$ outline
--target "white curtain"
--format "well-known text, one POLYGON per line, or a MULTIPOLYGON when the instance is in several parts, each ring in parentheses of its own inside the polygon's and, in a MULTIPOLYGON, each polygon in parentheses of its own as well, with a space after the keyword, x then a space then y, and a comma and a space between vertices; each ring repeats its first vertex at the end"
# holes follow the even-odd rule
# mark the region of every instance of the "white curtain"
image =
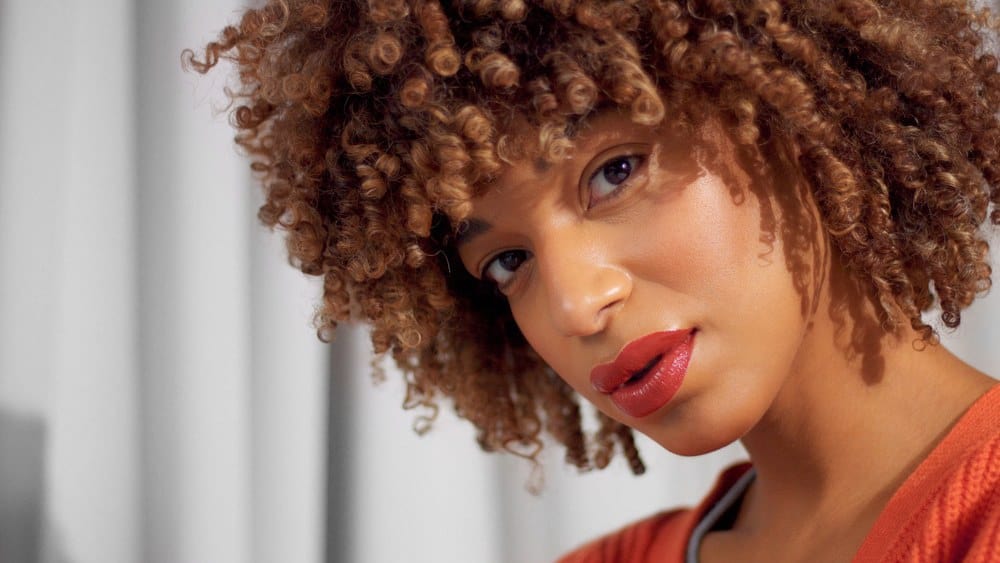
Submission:
MULTIPOLYGON (((523 461, 479 452, 470 427, 444 409, 433 432, 419 439, 411 429, 416 413, 401 411, 402 385, 393 372, 379 389, 370 384, 368 346, 362 328, 345 329, 332 347, 321 347, 309 325, 319 286, 285 265, 281 240, 259 227, 253 217, 260 195, 231 143, 232 134, 219 111, 225 71, 202 77, 180 71, 180 50, 202 44, 239 13, 237 0, 0 0, 0 563, 58 563, 431 562, 528 562, 549 560, 566 549, 635 518, 674 505, 696 502, 722 467, 741 455, 738 446, 698 459, 678 459, 645 442, 640 445, 651 471, 634 479, 621 462, 604 472, 580 476, 565 468, 554 451, 545 457, 545 490, 538 498, 525 491, 530 469, 523 461)), ((995 294, 968 313, 954 348, 983 370, 1000 374, 1000 352, 996 348, 1000 300, 995 294)))
POLYGON ((180 71, 180 51, 208 40, 239 7, 234 0, 104 1, 17 0, 0 4, 0 561, 73 563, 321 561, 323 550, 326 352, 308 325, 318 287, 283 264, 281 243, 258 226, 253 216, 258 194, 231 143, 232 133, 212 108, 221 102, 222 75, 204 79, 180 71))

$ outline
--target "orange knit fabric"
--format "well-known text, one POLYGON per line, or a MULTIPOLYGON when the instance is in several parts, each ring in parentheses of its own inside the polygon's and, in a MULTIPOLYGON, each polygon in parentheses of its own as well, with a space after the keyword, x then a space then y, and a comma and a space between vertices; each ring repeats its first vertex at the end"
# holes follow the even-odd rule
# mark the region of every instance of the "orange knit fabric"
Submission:
MULTIPOLYGON (((854 563, 895 562, 1000 562, 1000 385, 996 385, 975 402, 893 495, 853 559, 854 563)), ((724 470, 710 493, 696 508, 662 512, 632 524, 619 531, 589 543, 560 559, 558 563, 683 563, 686 544, 697 522, 751 465, 741 464, 724 470)))

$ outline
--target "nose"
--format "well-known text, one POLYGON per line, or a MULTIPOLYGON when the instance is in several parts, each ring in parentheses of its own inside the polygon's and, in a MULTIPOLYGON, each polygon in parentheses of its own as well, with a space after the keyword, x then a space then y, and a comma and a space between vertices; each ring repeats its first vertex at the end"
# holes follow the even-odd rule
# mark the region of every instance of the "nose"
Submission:
POLYGON ((546 291, 550 316, 557 331, 568 336, 588 336, 603 331, 622 305, 627 301, 632 289, 632 279, 629 273, 609 260, 607 254, 592 248, 583 249, 564 246, 549 246, 545 252, 546 256, 536 256, 546 291))

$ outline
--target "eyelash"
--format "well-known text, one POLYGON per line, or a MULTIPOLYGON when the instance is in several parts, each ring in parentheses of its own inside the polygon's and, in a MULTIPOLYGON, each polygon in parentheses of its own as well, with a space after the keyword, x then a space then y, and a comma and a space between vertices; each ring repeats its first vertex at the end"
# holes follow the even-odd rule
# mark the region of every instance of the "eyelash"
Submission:
MULTIPOLYGON (((603 162, 588 179, 588 199, 587 208, 589 209, 607 200, 618 196, 625 188, 636 172, 644 163, 645 157, 640 155, 628 154, 613 157, 603 162), (613 189, 596 202, 593 196, 594 190, 591 184, 603 173, 607 173, 610 166, 619 163, 628 163, 627 176, 613 184, 613 189)), ((490 257, 486 262, 480 274, 481 279, 496 285, 499 290, 503 291, 513 282, 517 272, 523 264, 531 258, 531 252, 524 250, 504 250, 490 257), (495 264, 499 265, 499 260, 506 256, 511 256, 515 253, 523 253, 523 258, 510 272, 510 277, 505 281, 496 280, 496 276, 489 273, 495 264)))
POLYGON ((518 270, 531 258, 531 254, 528 250, 513 249, 499 252, 487 260, 480 276, 483 281, 493 284, 502 292, 514 281, 518 270), (513 270, 504 270, 509 272, 508 280, 499 280, 495 275, 489 274, 495 265, 500 266, 502 258, 506 256, 512 256, 516 254, 521 254, 522 258, 513 270))
POLYGON ((644 157, 639 155, 630 154, 613 157, 602 163, 589 178, 588 183, 590 187, 587 191, 588 197, 588 201, 587 208, 589 209, 603 201, 613 198, 621 193, 637 171, 644 163, 644 157), (592 185, 595 180, 603 173, 609 172, 611 166, 617 163, 628 163, 627 176, 613 185, 613 189, 602 198, 595 202, 594 195, 595 191, 592 185))

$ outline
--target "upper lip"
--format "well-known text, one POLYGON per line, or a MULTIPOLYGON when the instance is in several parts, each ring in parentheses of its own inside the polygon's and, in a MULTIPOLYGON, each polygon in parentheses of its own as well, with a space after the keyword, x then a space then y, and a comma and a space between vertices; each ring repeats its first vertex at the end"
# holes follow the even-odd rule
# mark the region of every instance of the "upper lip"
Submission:
POLYGON ((613 392, 638 373, 651 366, 654 361, 669 353, 675 347, 685 341, 692 332, 694 328, 655 332, 637 339, 625 345, 613 361, 596 365, 591 372, 591 383, 596 390, 608 394, 613 392))

